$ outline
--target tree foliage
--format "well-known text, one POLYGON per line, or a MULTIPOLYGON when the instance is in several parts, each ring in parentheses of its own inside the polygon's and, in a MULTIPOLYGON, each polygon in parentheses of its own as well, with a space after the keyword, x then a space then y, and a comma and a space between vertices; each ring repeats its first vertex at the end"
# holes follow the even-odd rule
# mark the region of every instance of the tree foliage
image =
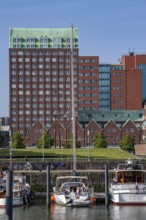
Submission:
MULTIPOLYGON (((72 148, 73 148, 73 136, 72 135, 68 137, 70 138, 68 138, 66 143, 64 147, 65 148, 69 148, 67 149, 72 148)), ((76 148, 80 148, 81 146, 81 142, 78 140, 76 140, 76 148)))
POLYGON ((95 148, 106 148, 107 147, 107 143, 103 134, 99 131, 100 132, 97 132, 93 138, 93 143, 95 148))
POLYGON ((1 131, 0 134, 0 147, 3 147, 3 139, 1 131))
POLYGON ((78 139, 76 142, 76 148, 81 148, 82 146, 80 141, 78 139))
POLYGON ((134 150, 134 138, 132 137, 131 136, 128 132, 122 139, 120 143, 120 145, 121 149, 122 149, 129 152, 133 152, 134 150))
POLYGON ((24 140, 22 134, 21 135, 20 131, 16 131, 13 136, 12 141, 12 147, 16 149, 21 149, 25 148, 24 140))
POLYGON ((50 134, 46 132, 48 131, 44 130, 43 133, 38 142, 37 145, 38 148, 51 148, 51 147, 54 143, 54 141, 50 134))
POLYGON ((69 136, 64 147, 68 149, 71 148, 72 148, 73 144, 73 140, 72 136, 69 136))

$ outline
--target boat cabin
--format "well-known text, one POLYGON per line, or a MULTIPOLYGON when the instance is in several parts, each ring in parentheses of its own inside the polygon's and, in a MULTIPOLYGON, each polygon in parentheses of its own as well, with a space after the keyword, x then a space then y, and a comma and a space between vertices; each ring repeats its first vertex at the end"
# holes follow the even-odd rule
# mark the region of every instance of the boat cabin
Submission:
POLYGON ((122 170, 124 171, 118 171, 116 175, 116 182, 119 183, 136 183, 134 182, 140 183, 144 183, 144 173, 141 171, 128 171, 122 170))
POLYGON ((115 179, 116 182, 119 183, 144 183, 144 178, 143 165, 141 164, 137 164, 133 161, 131 160, 127 160, 125 164, 119 164, 117 168, 115 179))

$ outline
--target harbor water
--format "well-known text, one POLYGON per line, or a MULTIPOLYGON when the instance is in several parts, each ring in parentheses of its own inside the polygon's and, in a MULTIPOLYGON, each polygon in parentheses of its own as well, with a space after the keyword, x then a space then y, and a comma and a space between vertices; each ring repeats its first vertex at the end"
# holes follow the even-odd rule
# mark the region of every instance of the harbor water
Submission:
MULTIPOLYGON (((146 206, 115 206, 111 204, 110 204, 108 209, 104 204, 100 204, 91 207, 75 208, 60 206, 55 204, 51 204, 50 208, 47 208, 44 200, 35 200, 33 205, 16 208, 13 209, 13 220, 21 220, 19 219, 26 220, 69 220, 67 219, 76 220, 90 220, 98 220, 96 219, 103 220, 145 220, 146 218, 146 206)), ((0 220, 7 220, 7 217, 4 209, 0 209, 0 220)))

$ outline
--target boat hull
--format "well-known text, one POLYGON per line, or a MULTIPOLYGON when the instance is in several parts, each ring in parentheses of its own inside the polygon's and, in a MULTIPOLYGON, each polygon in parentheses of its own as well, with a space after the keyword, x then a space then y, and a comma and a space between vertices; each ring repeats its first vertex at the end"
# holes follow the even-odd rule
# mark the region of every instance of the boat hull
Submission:
MULTIPOLYGON (((13 198, 13 207, 19 207, 29 203, 30 202, 30 198, 29 200, 28 195, 24 195, 26 196, 15 198, 13 198)), ((5 197, 1 198, 0 199, 0 208, 6 208, 7 198, 5 197)))
POLYGON ((78 198, 75 197, 75 193, 73 197, 72 195, 67 198, 66 197, 64 194, 54 194, 54 198, 55 198, 54 200, 56 204, 68 206, 89 206, 90 203, 91 205, 91 201, 87 199, 89 199, 89 196, 81 196, 78 198))
POLYGON ((63 194, 59 195, 55 195, 54 193, 54 197, 55 199, 54 200, 56 204, 62 205, 66 205, 68 201, 69 202, 69 200, 67 200, 63 194))
POLYGON ((111 200, 113 204, 118 205, 146 205, 146 194, 134 193, 115 193, 111 194, 111 200))
MULTIPOLYGON (((16 198, 18 199, 14 199, 13 202, 13 207, 18 207, 24 205, 23 200, 22 198, 16 198)), ((0 198, 0 208, 6 208, 6 198, 0 198)))

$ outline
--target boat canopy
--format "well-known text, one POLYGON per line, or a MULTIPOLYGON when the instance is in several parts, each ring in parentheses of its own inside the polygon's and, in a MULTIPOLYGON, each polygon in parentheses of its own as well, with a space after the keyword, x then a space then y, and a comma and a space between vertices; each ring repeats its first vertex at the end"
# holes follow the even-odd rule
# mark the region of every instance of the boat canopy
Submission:
POLYGON ((79 182, 80 184, 84 183, 85 185, 89 185, 89 180, 87 176, 63 176, 61 177, 57 177, 56 182, 56 186, 61 186, 65 183, 66 185, 73 184, 71 185, 76 184, 78 185, 79 182))

